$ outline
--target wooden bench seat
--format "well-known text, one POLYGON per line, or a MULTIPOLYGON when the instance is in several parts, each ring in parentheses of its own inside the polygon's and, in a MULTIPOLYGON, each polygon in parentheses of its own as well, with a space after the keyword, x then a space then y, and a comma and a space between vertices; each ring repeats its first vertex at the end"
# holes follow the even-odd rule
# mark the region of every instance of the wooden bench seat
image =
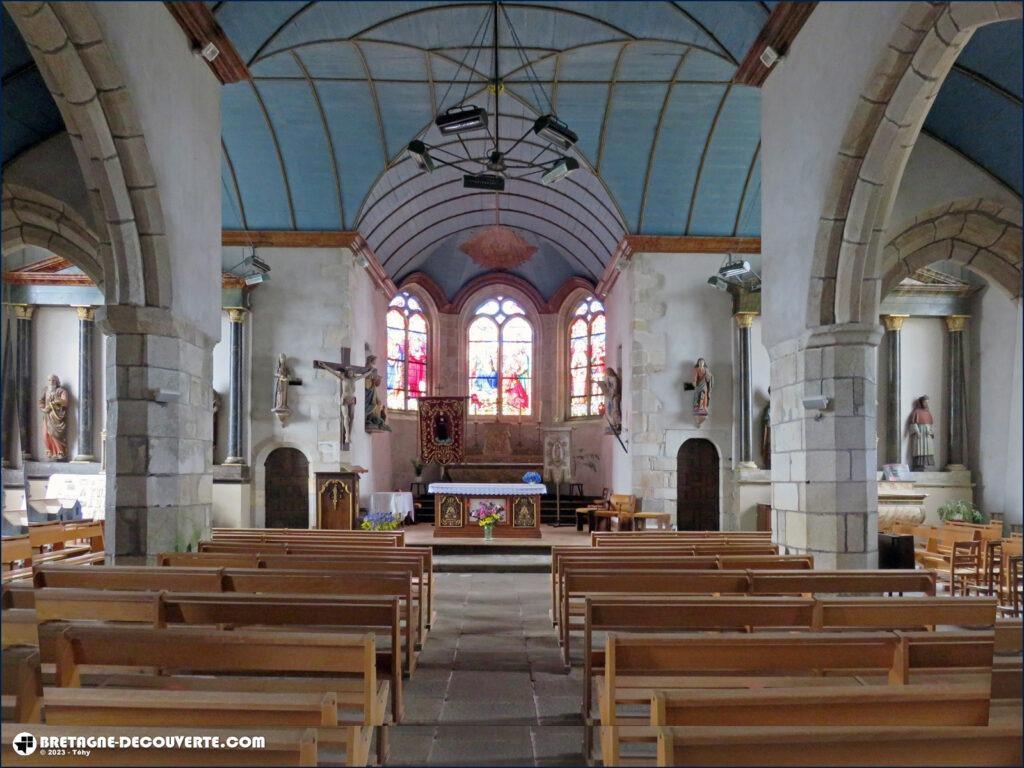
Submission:
POLYGON ((657 762, 658 766, 852 766, 875 765, 898 766, 1019 766, 1021 761, 1021 737, 1019 727, 1000 725, 979 727, 875 726, 866 727, 846 726, 751 727, 665 727, 657 730, 658 749, 657 762))
POLYGON ((40 655, 37 648, 26 646, 4 648, 0 657, 2 664, 0 683, 2 690, 2 720, 6 722, 35 723, 41 722, 41 712, 43 692, 40 655))
MULTIPOLYGON (((74 755, 74 765, 121 766, 158 765, 171 766, 197 765, 202 766, 316 766, 318 753, 317 735, 313 729, 260 729, 258 736, 265 740, 262 746, 207 749, 185 748, 152 749, 148 748, 90 749, 89 754, 74 755)), ((32 756, 22 757, 14 752, 12 745, 15 736, 27 730, 37 737, 102 737, 116 739, 123 737, 218 737, 225 745, 229 738, 254 736, 252 728, 226 729, 193 728, 115 727, 90 726, 76 727, 11 723, 5 722, 0 729, 3 765, 54 765, 54 758, 36 751, 32 756)))

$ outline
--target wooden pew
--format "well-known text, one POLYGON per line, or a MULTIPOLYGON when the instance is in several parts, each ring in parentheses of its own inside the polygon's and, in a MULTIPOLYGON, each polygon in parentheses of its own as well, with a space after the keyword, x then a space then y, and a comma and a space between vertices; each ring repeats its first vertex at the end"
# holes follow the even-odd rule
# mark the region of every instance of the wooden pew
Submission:
POLYGON ((399 598, 361 598, 312 595, 258 595, 238 593, 201 594, 45 588, 35 592, 36 617, 39 623, 84 621, 139 622, 158 627, 180 624, 228 627, 296 628, 308 631, 373 631, 376 637, 388 637, 391 645, 386 649, 377 648, 378 665, 390 678, 392 713, 397 724, 403 717, 402 684, 402 647, 399 598))
POLYGON ((0 563, 3 569, 0 578, 4 583, 19 579, 31 577, 32 558, 34 553, 27 534, 18 536, 5 536, 0 543, 0 563))
MULTIPOLYGON (((387 682, 377 682, 374 634, 345 635, 333 633, 249 631, 237 630, 229 632, 191 627, 152 628, 41 624, 40 628, 43 662, 47 661, 45 649, 52 643, 58 687, 81 687, 83 667, 141 668, 158 670, 150 679, 158 682, 167 707, 177 700, 185 713, 184 702, 193 701, 193 691, 181 690, 191 675, 275 675, 265 679, 270 691, 284 691, 288 676, 314 675, 322 678, 323 693, 335 693, 340 700, 342 693, 332 688, 342 677, 354 682, 360 702, 355 716, 345 724, 360 726, 358 739, 353 744, 345 732, 319 731, 321 739, 345 744, 348 752, 360 758, 368 753, 374 728, 384 728, 389 694, 387 682)), ((344 684, 345 692, 352 692, 351 682, 344 684)), ((222 700, 229 705, 229 696, 222 700)))
MULTIPOLYGON (((74 765, 122 766, 159 765, 236 766, 240 765, 263 766, 317 766, 317 733, 312 729, 260 729, 258 736, 265 740, 261 746, 221 748, 177 748, 157 749, 139 747, 92 749, 86 754, 74 755, 74 765)), ((103 738, 118 739, 122 737, 216 737, 226 744, 229 738, 254 736, 252 728, 235 729, 106 727, 97 726, 79 727, 9 723, 5 722, 0 729, 0 740, 3 765, 54 765, 54 758, 37 750, 32 756, 23 757, 14 752, 12 745, 14 738, 23 731, 30 731, 35 737, 103 738)))
POLYGON ((34 560, 36 564, 53 559, 62 559, 68 557, 85 555, 86 557, 77 558, 75 562, 88 563, 104 563, 104 537, 102 521, 81 522, 29 523, 28 535, 33 548, 39 550, 44 547, 50 547, 51 551, 34 560))
POLYGON ((744 727, 672 727, 658 729, 658 766, 860 766, 867 765, 890 766, 1019 766, 1021 762, 1021 739, 1019 727, 999 725, 983 727, 853 726, 744 727))
POLYGON ((415 650, 419 627, 418 608, 413 602, 411 579, 395 574, 350 573, 322 571, 248 569, 156 568, 140 566, 94 566, 87 569, 54 564, 35 568, 34 581, 37 588, 52 587, 75 589, 99 589, 192 592, 234 592, 276 594, 354 596, 394 596, 400 598, 401 614, 404 623, 405 645, 411 651, 406 656, 408 674, 415 670, 415 650))
POLYGON ((275 540, 308 541, 357 541, 376 546, 401 547, 405 546, 405 534, 403 530, 389 531, 373 531, 353 530, 349 531, 308 529, 235 529, 213 528, 211 535, 211 541, 235 541, 246 540, 269 541, 275 540))
POLYGON ((928 595, 935 595, 936 581, 934 572, 917 570, 846 570, 798 572, 759 570, 751 572, 751 594, 853 593, 858 594, 905 592, 918 592, 928 595))
MULTIPOLYGON (((621 725, 618 709, 621 705, 648 706, 655 691, 730 686, 738 688, 748 687, 751 679, 766 676, 799 679, 812 674, 811 680, 834 682, 827 675, 853 676, 880 672, 890 685, 908 685, 912 671, 991 669, 994 643, 992 632, 891 632, 722 634, 718 635, 621 635, 609 632, 606 643, 604 675, 596 678, 600 692, 599 706, 602 735, 602 754, 617 755, 616 732, 606 727, 621 725)), ((626 719, 637 724, 647 723, 648 713, 626 719)))
POLYGON ((0 657, 2 664, 2 675, 0 679, 2 686, 2 718, 3 722, 40 723, 43 697, 43 691, 40 656, 38 649, 27 646, 4 648, 0 657))

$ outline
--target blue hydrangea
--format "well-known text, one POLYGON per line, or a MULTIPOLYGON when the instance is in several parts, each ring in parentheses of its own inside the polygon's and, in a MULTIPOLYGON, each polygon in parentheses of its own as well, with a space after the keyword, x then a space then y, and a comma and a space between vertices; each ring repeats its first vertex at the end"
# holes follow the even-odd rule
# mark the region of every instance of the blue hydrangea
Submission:
POLYGON ((522 478, 524 483, 533 484, 539 484, 542 479, 540 474, 534 471, 526 472, 522 478))

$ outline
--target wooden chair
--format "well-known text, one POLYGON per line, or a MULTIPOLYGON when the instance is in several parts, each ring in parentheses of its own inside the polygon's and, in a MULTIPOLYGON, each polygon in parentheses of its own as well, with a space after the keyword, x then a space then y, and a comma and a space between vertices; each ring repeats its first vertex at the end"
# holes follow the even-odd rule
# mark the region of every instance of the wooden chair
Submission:
POLYGON ((1007 557, 1005 563, 1005 571, 1002 577, 1005 598, 1008 598, 1008 604, 1000 604, 1000 610, 1016 618, 1021 615, 1022 588, 1024 588, 1024 556, 1018 554, 1007 557))
POLYGON ((630 530, 632 526, 632 520, 637 508, 637 500, 635 496, 623 494, 611 494, 609 498, 609 509, 594 511, 595 523, 607 518, 610 530, 630 530))
POLYGON ((949 559, 948 579, 951 594, 959 594, 966 595, 968 584, 977 583, 981 570, 981 541, 977 540, 970 541, 957 541, 953 542, 949 559))

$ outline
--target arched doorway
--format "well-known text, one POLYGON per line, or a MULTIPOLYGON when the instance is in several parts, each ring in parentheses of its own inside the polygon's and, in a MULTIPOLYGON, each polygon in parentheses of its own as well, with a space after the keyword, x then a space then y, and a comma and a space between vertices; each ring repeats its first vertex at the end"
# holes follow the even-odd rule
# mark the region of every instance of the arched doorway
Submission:
POLYGON ((303 453, 296 448, 280 447, 271 452, 265 463, 265 493, 266 503, 265 528, 309 528, 309 519, 308 481, 309 477, 308 461, 303 453))
POLYGON ((682 530, 719 530, 719 459, 717 449, 711 441, 697 438, 685 441, 677 453, 677 529, 682 530))

